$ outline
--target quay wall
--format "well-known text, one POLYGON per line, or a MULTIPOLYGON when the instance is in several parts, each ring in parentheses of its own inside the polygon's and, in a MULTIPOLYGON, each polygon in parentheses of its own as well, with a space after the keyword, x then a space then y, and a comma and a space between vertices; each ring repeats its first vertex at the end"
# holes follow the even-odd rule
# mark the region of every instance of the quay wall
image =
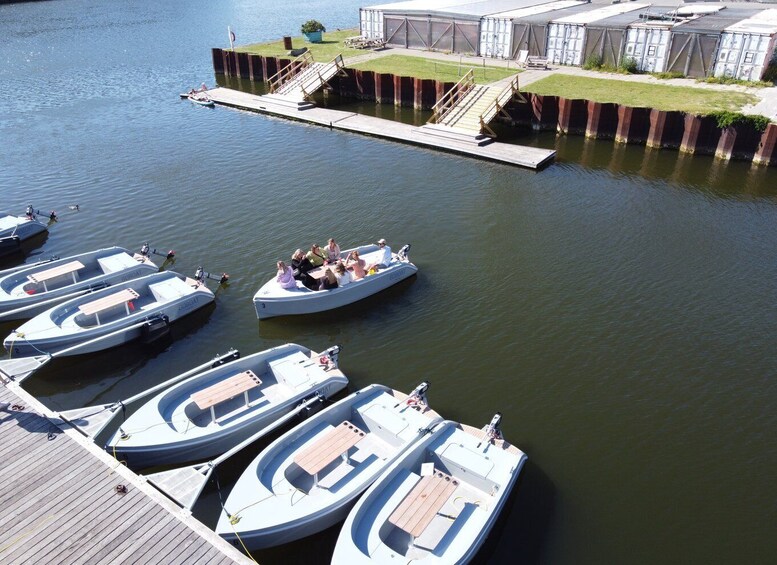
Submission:
MULTIPOLYGON (((724 128, 719 128, 714 117, 693 115, 682 112, 630 107, 615 104, 522 93, 526 101, 512 100, 504 110, 509 117, 499 117, 502 124, 557 132, 564 135, 581 135, 596 139, 611 139, 618 143, 640 144, 652 148, 668 148, 691 154, 712 155, 723 160, 738 159, 769 166, 777 166, 777 124, 769 124, 763 132, 758 131, 750 124, 737 124, 724 128)), ((329 82, 332 90, 341 96, 418 109, 430 109, 455 83, 398 76, 346 68, 344 76, 338 76, 329 82)), ((264 81, 289 64, 291 59, 239 53, 215 48, 211 51, 215 73, 258 81, 264 81)))

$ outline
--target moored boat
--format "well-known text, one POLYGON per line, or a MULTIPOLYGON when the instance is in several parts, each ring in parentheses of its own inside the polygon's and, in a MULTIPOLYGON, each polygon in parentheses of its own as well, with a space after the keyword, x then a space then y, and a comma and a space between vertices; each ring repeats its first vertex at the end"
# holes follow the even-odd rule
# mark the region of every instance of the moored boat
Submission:
POLYGON ((501 417, 498 413, 490 424, 482 430, 448 420, 438 424, 431 434, 411 447, 386 470, 357 503, 346 519, 337 541, 332 563, 409 563, 460 564, 470 562, 484 542, 505 504, 526 460, 524 453, 501 438, 498 426, 501 417))
MULTIPOLYGON (((307 314, 329 310, 350 304, 379 292, 417 273, 418 269, 409 259, 408 254, 409 245, 405 245, 398 253, 392 255, 390 263, 376 272, 342 286, 328 290, 310 290, 298 280, 295 288, 285 289, 273 278, 266 283, 258 290, 253 299, 257 317, 263 319, 279 316, 307 314)), ((377 260, 381 252, 377 245, 365 245, 356 249, 367 266, 377 260)), ((347 250, 341 255, 346 256, 351 250, 347 250)))
POLYGON ((123 282, 156 272, 158 268, 148 257, 138 254, 133 255, 125 249, 118 247, 110 247, 59 259, 23 266, 0 273, 0 321, 30 318, 64 300, 118 283, 123 282))
POLYGON ((347 386, 348 381, 337 365, 338 346, 320 354, 300 345, 286 344, 239 359, 188 378, 152 397, 124 422, 119 430, 108 440, 105 449, 134 468, 202 460, 221 454, 274 422, 304 400, 313 396, 329 398, 347 386))
POLYGON ((403 452, 422 438, 441 417, 427 406, 424 394, 428 384, 423 382, 410 396, 381 385, 374 384, 358 391, 322 411, 283 435, 267 447, 245 470, 233 488, 220 514, 216 532, 235 545, 243 545, 250 550, 283 544, 320 531, 344 519, 358 496, 403 452))
POLYGON ((63 355, 87 353, 102 350, 129 342, 141 336, 145 328, 162 327, 214 301, 215 296, 205 285, 177 273, 171 271, 153 274, 109 287, 105 289, 70 299, 39 314, 11 333, 4 341, 4 346, 13 356, 42 355, 56 353, 63 355))
POLYGON ((43 232, 47 230, 47 225, 41 222, 32 214, 25 216, 17 216, 0 211, 0 253, 5 254, 11 253, 19 249, 19 243, 43 232))

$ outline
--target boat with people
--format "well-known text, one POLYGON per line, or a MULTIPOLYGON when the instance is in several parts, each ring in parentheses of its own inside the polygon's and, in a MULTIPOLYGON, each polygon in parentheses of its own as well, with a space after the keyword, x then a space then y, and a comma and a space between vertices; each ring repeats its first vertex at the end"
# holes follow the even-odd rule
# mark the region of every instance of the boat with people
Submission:
POLYGON ((35 215, 30 213, 24 216, 17 216, 4 212, 0 212, 0 256, 8 255, 19 250, 21 242, 35 236, 48 230, 47 225, 39 221, 35 215))
POLYGON ((208 459, 225 452, 249 437, 268 427, 275 421, 291 411, 304 400, 316 396, 325 400, 348 386, 348 380, 337 365, 339 347, 334 346, 319 354, 298 344, 285 344, 232 361, 186 379, 155 395, 138 408, 121 426, 106 443, 105 449, 134 469, 208 459))
POLYGON ((146 334, 164 330, 170 323, 215 301, 215 295, 203 283, 172 271, 155 273, 70 299, 39 314, 22 325, 5 338, 3 344, 13 357, 50 354, 71 355, 98 351, 126 343, 146 334))
POLYGON ((180 98, 186 98, 195 103, 203 106, 212 107, 215 105, 213 101, 207 93, 208 89, 204 83, 198 88, 193 88, 185 93, 180 93, 180 98))
POLYGON ((340 532, 332 559, 332 563, 408 563, 461 564, 469 562, 483 544, 505 504, 527 458, 523 452, 503 439, 499 427, 502 415, 496 414, 490 423, 480 430, 470 426, 447 420, 436 425, 431 433, 404 452, 366 492, 351 510, 340 532))
MULTIPOLYGON (((352 278, 348 284, 329 289, 317 290, 309 289, 300 279, 290 288, 285 288, 274 278, 265 283, 256 293, 253 298, 257 318, 264 319, 279 316, 307 314, 324 311, 347 305, 377 293, 417 273, 418 269, 409 259, 409 244, 402 247, 399 252, 384 255, 385 239, 382 243, 364 245, 343 252, 342 256, 347 258, 355 252, 367 267, 379 264, 362 278, 352 278)), ((335 264, 322 266, 307 272, 307 276, 320 278, 326 275, 326 269, 335 269, 335 264)))
POLYGON ((283 544, 323 530, 344 519, 356 500, 383 471, 406 450, 423 438, 441 417, 428 406, 425 394, 429 384, 423 382, 409 396, 380 384, 370 385, 333 404, 278 438, 256 457, 238 479, 222 508, 215 531, 230 542, 252 550, 283 544))
POLYGON ((64 258, 57 258, 0 272, 0 321, 16 320, 30 318, 67 299, 156 272, 158 268, 147 255, 133 254, 121 247, 109 247, 64 258))

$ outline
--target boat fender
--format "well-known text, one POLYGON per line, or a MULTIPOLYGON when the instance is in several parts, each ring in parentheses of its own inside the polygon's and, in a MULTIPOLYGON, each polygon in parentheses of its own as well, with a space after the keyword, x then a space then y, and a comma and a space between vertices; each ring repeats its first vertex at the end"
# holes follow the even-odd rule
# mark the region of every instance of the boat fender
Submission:
POLYGON ((115 486, 115 492, 122 495, 127 494, 128 490, 127 486, 122 484, 120 484, 115 486))
POLYGON ((170 332, 169 319, 165 314, 161 316, 156 316, 146 321, 146 322, 141 329, 142 338, 144 343, 150 343, 166 335, 170 332))

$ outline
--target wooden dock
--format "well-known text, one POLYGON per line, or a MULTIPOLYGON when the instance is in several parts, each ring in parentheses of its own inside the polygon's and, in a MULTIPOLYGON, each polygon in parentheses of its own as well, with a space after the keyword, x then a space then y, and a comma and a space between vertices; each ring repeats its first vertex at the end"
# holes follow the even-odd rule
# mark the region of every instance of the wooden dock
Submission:
POLYGON ((402 123, 355 113, 316 107, 310 104, 301 104, 285 103, 281 96, 269 95, 261 96, 225 88, 216 88, 208 91, 208 95, 216 104, 278 116, 336 129, 374 136, 399 142, 413 144, 487 160, 534 169, 540 169, 553 161, 556 151, 496 142, 484 144, 467 135, 458 135, 440 131, 433 127, 418 127, 402 123))
POLYGON ((0 545, 0 562, 5 565, 29 563, 87 563, 91 565, 125 563, 208 564, 254 563, 209 529, 75 430, 66 426, 58 427, 45 415, 47 409, 15 384, 0 385, 0 545))

